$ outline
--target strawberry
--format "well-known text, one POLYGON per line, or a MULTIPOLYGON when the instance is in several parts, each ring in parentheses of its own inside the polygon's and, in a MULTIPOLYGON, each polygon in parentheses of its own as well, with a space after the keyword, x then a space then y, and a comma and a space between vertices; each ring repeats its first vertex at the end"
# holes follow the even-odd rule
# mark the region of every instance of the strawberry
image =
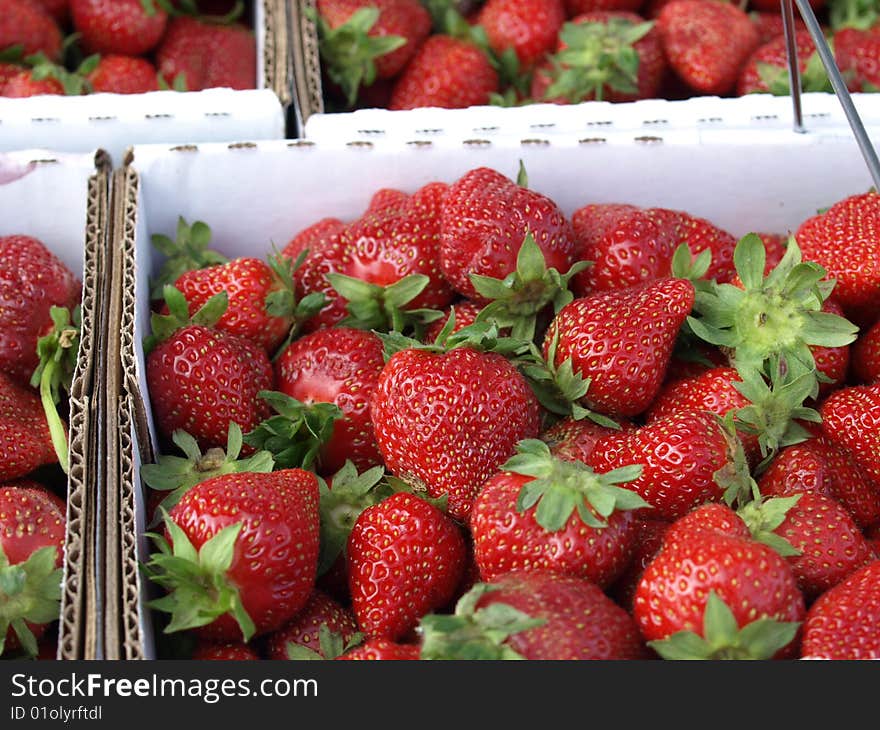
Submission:
POLYGON ((488 104, 492 93, 498 92, 499 84, 498 75, 483 51, 470 41, 458 39, 447 35, 435 34, 425 40, 402 73, 396 78, 388 108, 392 110, 412 109, 421 107, 462 108, 488 104))
POLYGON ((235 89, 252 89, 256 87, 256 40, 252 31, 239 23, 224 24, 207 19, 183 16, 172 18, 155 53, 157 67, 160 76, 168 86, 193 91, 219 87, 235 89))
POLYGON ((784 448, 778 453, 758 480, 759 491, 766 496, 791 496, 802 493, 815 494, 831 498, 843 505, 859 527, 865 527, 880 520, 880 488, 872 484, 848 454, 837 447, 824 434, 804 442, 784 448))
MULTIPOLYGON (((569 461, 580 461, 588 464, 591 455, 600 439, 610 434, 615 430, 587 419, 577 420, 571 417, 567 417, 560 420, 540 435, 541 439, 548 444, 550 451, 554 456, 569 461)), ((631 423, 625 421, 619 426, 624 429, 633 428, 631 423)))
POLYGON ((635 593, 645 569, 654 558, 661 548, 670 523, 662 520, 648 519, 641 519, 636 521, 636 533, 637 537, 633 556, 625 570, 614 582, 607 592, 614 599, 616 603, 624 608, 631 614, 633 609, 635 593))
MULTIPOLYGON (((774 6, 773 8, 767 11, 750 11, 749 14, 750 19, 755 26, 758 32, 760 45, 765 44, 774 39, 784 34, 784 30, 783 19, 778 6, 774 6)), ((802 19, 795 17, 795 27, 796 31, 806 30, 806 26, 802 19)))
POLYGON ((840 660, 864 660, 880 658, 880 634, 876 631, 880 620, 880 560, 875 560, 820 596, 810 608, 804 624, 801 656, 805 658, 840 660))
POLYGON ((521 69, 528 69, 544 58, 544 56, 555 48, 559 32, 565 19, 563 0, 487 0, 477 14, 476 21, 485 31, 490 48, 500 57, 509 49, 514 50, 521 69))
POLYGON ((226 444, 229 422, 235 422, 245 433, 254 429, 269 413, 268 406, 257 395, 263 391, 271 391, 274 379, 272 365, 263 349, 249 341, 196 322, 215 322, 224 309, 225 293, 216 295, 190 320, 185 297, 172 287, 166 287, 166 299, 170 312, 167 316, 153 315, 153 333, 146 343, 146 377, 157 428, 162 436, 169 438, 179 429, 191 434, 202 448, 221 447, 226 444))
POLYGON ((343 327, 320 330, 304 336, 290 344, 280 355, 275 364, 277 376, 278 390, 308 406, 315 402, 333 403, 341 409, 344 418, 334 424, 332 437, 323 444, 318 460, 318 470, 323 474, 335 473, 349 458, 360 471, 379 464, 383 461, 377 447, 370 415, 370 402, 384 364, 382 341, 374 333, 343 327))
POLYGON ((834 392, 821 404, 819 411, 822 417, 822 431, 835 446, 847 452, 876 488, 880 489, 880 463, 876 457, 880 452, 880 383, 869 386, 856 386, 843 388, 834 392))
POLYGON ((690 312, 694 301, 694 286, 689 280, 668 278, 638 287, 606 292, 574 300, 560 310, 551 323, 543 342, 543 355, 552 368, 558 369, 569 360, 572 370, 582 378, 591 380, 582 402, 587 407, 609 415, 629 417, 644 412, 659 392, 679 329, 690 312))
POLYGON ((581 462, 568 462, 552 456, 548 446, 540 440, 524 440, 517 447, 517 453, 501 467, 502 471, 487 480, 475 501, 470 518, 476 560, 481 578, 487 582, 511 570, 545 569, 582 577, 604 588, 616 579, 631 559, 637 537, 632 509, 649 506, 633 492, 620 486, 641 474, 640 466, 625 467, 600 475, 581 462))
POLYGON ((870 326, 875 321, 880 310, 880 236, 876 235, 880 222, 880 194, 870 192, 848 197, 834 204, 826 211, 810 218, 801 224, 795 235, 805 261, 813 261, 824 267, 828 277, 835 279, 834 296, 843 308, 848 318, 861 326, 870 326))
POLYGON ((30 481, 8 483, 0 488, 0 609, 0 655, 6 652, 7 656, 21 648, 32 657, 38 653, 37 640, 42 636, 49 624, 57 620, 60 614, 62 571, 61 567, 65 538, 66 510, 63 502, 40 485, 30 481))
POLYGON ((420 656, 420 650, 418 645, 397 643, 386 639, 371 639, 335 658, 339 660, 359 661, 366 660, 380 661, 407 660, 418 660, 420 656))
POLYGON ((158 90, 158 76, 155 68, 147 59, 118 55, 106 55, 101 58, 96 67, 87 77, 93 92, 98 93, 115 93, 126 94, 145 93, 158 90))
POLYGON ((54 18, 57 23, 63 25, 68 18, 69 10, 70 0, 34 0, 39 5, 54 18))
POLYGON ((0 483, 25 476, 41 465, 57 463, 58 459, 54 448, 49 426, 40 398, 35 391, 20 385, 0 371, 0 483))
POLYGON ((153 607, 172 616, 165 633, 194 629, 199 637, 218 641, 249 640, 254 636, 278 630, 305 606, 314 586, 319 543, 318 482, 314 475, 297 468, 264 473, 224 474, 200 483, 189 490, 166 516, 164 536, 153 535, 157 548, 145 567, 152 580, 167 590, 167 595, 151 603, 153 607))
POLYGON ((246 644, 238 642, 219 643, 201 640, 194 650, 191 659, 201 661, 252 661, 260 658, 252 648, 246 644))
POLYGON ((41 79, 36 79, 32 71, 28 69, 10 78, 2 88, 2 96, 10 98, 25 98, 46 95, 67 95, 63 85, 57 78, 48 77, 41 79))
POLYGON ((739 461, 734 435, 715 416, 704 411, 695 411, 675 414, 652 422, 635 430, 612 434, 601 439, 596 445, 588 463, 600 474, 630 464, 643 464, 642 475, 627 485, 653 507, 649 513, 641 512, 637 516, 673 521, 704 502, 721 500, 727 487, 741 479, 745 464, 739 461))
POLYGON ((880 319, 871 328, 863 332, 852 347, 851 357, 852 372, 856 380, 865 384, 870 384, 880 380, 880 319))
MULTIPOLYGON (((750 93, 768 92, 775 95, 790 95, 786 41, 785 36, 778 36, 756 48, 739 74, 735 93, 740 96, 750 93)), ((809 31, 804 28, 795 33, 802 92, 831 92, 832 88, 809 31)))
POLYGON ((14 77, 20 75, 25 69, 20 64, 15 63, 0 61, 0 95, 5 95, 4 88, 7 82, 14 77))
POLYGON ((52 60, 60 60, 62 48, 62 35, 58 25, 43 9, 28 0, 0 0, 0 51, 20 45, 24 57, 42 52, 52 60))
POLYGON ((345 647, 353 640, 357 641, 357 627, 353 614, 321 591, 315 590, 302 610, 287 624, 270 636, 267 643, 268 658, 276 660, 311 658, 333 659, 342 654, 345 647))
POLYGON ((431 31, 431 17, 427 10, 416 0, 318 0, 316 4, 320 54, 323 70, 333 84, 338 86, 349 106, 353 106, 362 87, 372 87, 375 82, 394 78, 401 73, 431 31))
MULTIPOLYGON (((670 527, 660 551, 644 572, 635 595, 634 616, 644 637, 652 648, 665 658, 751 658, 767 659, 790 651, 805 610, 804 600, 787 560, 770 547, 743 535, 744 526, 719 529, 715 518, 706 525, 699 519, 689 518, 689 528, 676 530, 675 523, 670 527)), ((734 515, 729 520, 736 525, 738 518, 734 515)))
POLYGON ((426 343, 434 342, 443 330, 452 315, 454 319, 452 334, 475 323, 477 317, 484 307, 483 303, 465 299, 451 305, 445 310, 442 317, 430 323, 426 329, 423 339, 426 343))
POLYGON ((481 352, 469 346, 458 346, 441 353, 411 347, 393 353, 383 369, 371 403, 371 414, 377 443, 388 470, 413 486, 426 490, 430 497, 449 496, 449 513, 458 520, 466 519, 480 487, 514 451, 516 443, 523 439, 537 436, 540 428, 540 406, 526 380, 504 356, 493 352, 481 352))
POLYGON ((573 263, 574 243, 571 226, 561 209, 550 198, 527 188, 522 173, 516 183, 493 169, 481 167, 469 171, 450 186, 444 201, 440 225, 440 265, 444 275, 456 290, 471 299, 480 299, 472 275, 502 279, 517 269, 517 257, 527 234, 531 233, 548 267, 564 273, 573 263))
POLYGON ((544 570, 510 571, 488 583, 480 583, 458 601, 453 616, 433 615, 422 618, 421 629, 423 634, 421 655, 423 659, 464 659, 595 660, 645 659, 646 655, 638 630, 630 616, 588 580, 544 570))
POLYGON ((27 235, 0 236, 0 350, 0 370, 20 381, 27 383, 38 364, 37 343, 39 338, 52 329, 51 307, 55 305, 72 309, 79 303, 81 296, 81 283, 75 274, 39 240, 27 235))
POLYGON ((466 551, 463 535, 457 524, 441 510, 417 496, 403 492, 399 492, 364 510, 356 520, 347 544, 347 554, 350 571, 349 580, 353 611, 359 628, 370 639, 380 638, 397 641, 409 633, 424 614, 448 604, 463 574, 466 551))
POLYGON ((880 37, 873 28, 839 27, 833 35, 835 59, 850 91, 857 92, 870 92, 880 88, 880 74, 877 69, 877 65, 880 60, 880 37))
POLYGON ((695 91, 704 94, 723 95, 733 91, 742 68, 758 44, 758 33, 746 12, 736 5, 718 0, 674 0, 663 7, 656 19, 665 55, 674 72, 695 91))
POLYGON ((113 54, 132 56, 145 55, 155 48, 165 32, 169 16, 156 0, 70 0, 70 12, 76 32, 80 34, 83 45, 90 53, 113 54))

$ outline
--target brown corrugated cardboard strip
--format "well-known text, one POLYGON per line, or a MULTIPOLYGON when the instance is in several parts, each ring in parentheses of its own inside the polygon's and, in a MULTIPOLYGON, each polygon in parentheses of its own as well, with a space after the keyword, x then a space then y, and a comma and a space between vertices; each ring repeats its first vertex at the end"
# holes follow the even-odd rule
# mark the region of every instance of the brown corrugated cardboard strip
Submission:
POLYGON ((290 29, 291 56, 293 63, 294 107, 301 136, 304 124, 312 114, 324 112, 324 105, 317 30, 316 24, 305 15, 306 9, 315 9, 315 0, 295 0, 290 4, 291 10, 290 29))

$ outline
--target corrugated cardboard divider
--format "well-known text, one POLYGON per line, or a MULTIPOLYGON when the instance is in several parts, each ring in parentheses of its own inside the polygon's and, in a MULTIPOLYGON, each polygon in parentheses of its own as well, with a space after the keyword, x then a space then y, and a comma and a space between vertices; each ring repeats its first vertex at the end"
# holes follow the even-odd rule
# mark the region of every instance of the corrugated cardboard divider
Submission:
POLYGON ((304 136, 305 126, 312 114, 324 113, 324 103, 317 25, 304 14, 306 9, 316 9, 315 0, 291 0, 290 5, 290 37, 294 94, 293 103, 300 137, 304 136))

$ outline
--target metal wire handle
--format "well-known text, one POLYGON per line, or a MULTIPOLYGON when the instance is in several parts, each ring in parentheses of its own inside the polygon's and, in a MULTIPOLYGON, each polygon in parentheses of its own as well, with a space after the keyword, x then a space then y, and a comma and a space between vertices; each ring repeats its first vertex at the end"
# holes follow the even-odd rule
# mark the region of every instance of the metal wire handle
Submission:
MULTIPOLYGON (((794 0, 811 36, 834 91, 843 109, 874 183, 875 188, 880 190, 880 160, 858 113, 819 23, 808 0, 794 0)), ((792 0, 781 0, 782 14, 786 43, 790 86, 794 115, 794 130, 799 133, 805 132, 801 99, 801 86, 796 43, 792 0)))

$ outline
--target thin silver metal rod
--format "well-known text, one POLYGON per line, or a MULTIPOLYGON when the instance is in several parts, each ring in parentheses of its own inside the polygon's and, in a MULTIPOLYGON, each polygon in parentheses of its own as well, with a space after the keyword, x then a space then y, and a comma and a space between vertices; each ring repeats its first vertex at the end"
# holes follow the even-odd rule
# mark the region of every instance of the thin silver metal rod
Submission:
POLYGON ((802 100, 801 95, 802 91, 794 19, 794 12, 792 0, 781 0, 781 12, 786 43, 786 50, 788 66, 790 92, 793 106, 793 128, 796 133, 806 133, 803 122, 802 100))
POLYGON ((835 93, 843 109, 874 183, 875 188, 880 190, 880 161, 858 113, 820 26, 808 0, 795 0, 801 15, 812 38, 835 93))

